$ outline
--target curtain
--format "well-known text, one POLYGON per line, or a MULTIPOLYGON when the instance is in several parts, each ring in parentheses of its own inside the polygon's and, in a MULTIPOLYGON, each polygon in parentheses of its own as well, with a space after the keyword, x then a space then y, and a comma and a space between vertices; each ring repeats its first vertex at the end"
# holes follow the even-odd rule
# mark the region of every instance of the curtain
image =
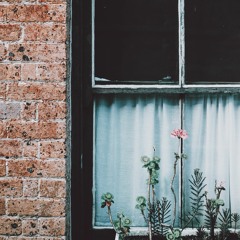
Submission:
MULTIPOLYGON (((235 212, 240 213, 240 193, 239 189, 240 151, 240 99, 239 95, 208 95, 195 97, 187 96, 185 103, 185 116, 184 124, 189 133, 189 137, 188 141, 185 141, 185 151, 189 157, 184 166, 185 175, 184 175, 186 184, 185 189, 185 195, 190 196, 190 191, 188 179, 189 175, 193 173, 194 169, 199 168, 200 170, 206 178, 206 190, 208 193, 208 198, 215 198, 214 188, 216 180, 218 185, 222 184, 226 190, 222 192, 220 198, 224 200, 225 204, 223 208, 229 208, 233 214, 235 212)), ((190 199, 186 197, 185 200, 185 207, 189 206, 190 199)))
MULTIPOLYGON (((185 141, 183 147, 188 159, 184 161, 182 179, 179 173, 179 164, 174 186, 177 197, 177 206, 180 206, 180 183, 183 183, 183 204, 185 211, 189 210, 190 202, 189 198, 190 192, 188 180, 195 168, 199 168, 206 177, 207 190, 209 198, 213 198, 215 179, 223 183, 226 189, 221 196, 225 203, 225 207, 230 207, 232 212, 239 212, 240 193, 238 195, 238 170, 240 166, 239 155, 240 136, 238 123, 240 118, 239 95, 212 95, 186 96, 183 111, 181 111, 178 97, 153 95, 115 95, 97 96, 95 100, 94 165, 94 185, 93 189, 94 203, 94 226, 110 226, 106 210, 101 208, 101 194, 111 192, 114 196, 115 203, 111 206, 114 219, 118 212, 122 212, 133 220, 133 226, 144 226, 145 224, 139 211, 135 208, 137 195, 147 196, 147 171, 142 167, 141 156, 145 155, 153 157, 153 146, 156 150, 155 155, 161 157, 159 182, 156 186, 158 198, 167 197, 173 203, 173 198, 170 188, 170 183, 173 173, 174 154, 178 148, 178 140, 170 136, 171 131, 176 128, 180 128, 182 118, 184 127, 190 135, 185 141)), ((179 207, 176 219, 176 227, 180 222, 179 207)))

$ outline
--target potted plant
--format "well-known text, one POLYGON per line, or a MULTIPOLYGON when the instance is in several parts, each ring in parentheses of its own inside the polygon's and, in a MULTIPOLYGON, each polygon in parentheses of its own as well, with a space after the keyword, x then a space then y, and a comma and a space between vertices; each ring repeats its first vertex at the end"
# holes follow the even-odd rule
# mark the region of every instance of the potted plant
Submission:
POLYGON ((240 215, 237 213, 231 213, 228 208, 220 210, 223 205, 224 207, 224 202, 220 197, 225 188, 222 183, 218 184, 215 180, 215 198, 209 198, 207 191, 204 190, 206 186, 205 181, 206 177, 204 177, 200 169, 195 169, 193 173, 189 179, 189 183, 191 191, 191 204, 190 209, 187 215, 184 219, 181 219, 182 223, 181 228, 175 228, 177 205, 177 200, 174 188, 174 183, 176 175, 178 162, 187 158, 185 154, 181 152, 181 142, 188 137, 187 131, 180 129, 176 129, 172 131, 171 136, 178 138, 178 151, 174 153, 173 175, 170 182, 170 189, 173 196, 173 204, 166 198, 158 199, 156 195, 156 186, 159 182, 158 178, 160 169, 160 158, 155 155, 155 147, 153 157, 144 156, 140 158, 143 166, 148 172, 147 185, 147 196, 138 196, 136 200, 137 201, 136 208, 140 213, 144 220, 147 226, 147 230, 141 233, 135 234, 130 233, 131 220, 122 213, 118 213, 116 220, 113 220, 111 211, 111 207, 114 202, 114 195, 108 192, 102 195, 101 200, 102 200, 101 207, 103 208, 107 207, 107 212, 111 224, 116 233, 116 240, 162 240, 193 239, 202 240, 206 239, 215 240, 240 239, 236 230, 237 223, 240 219, 240 215), (194 222, 200 224, 199 217, 204 217, 205 222, 196 229, 195 234, 188 234, 185 237, 183 233, 188 226, 194 222), (233 222, 234 224, 234 231, 231 233, 229 229, 233 222), (218 232, 215 231, 217 224, 218 220, 218 232), (172 220, 171 217, 171 210, 172 212, 172 220))

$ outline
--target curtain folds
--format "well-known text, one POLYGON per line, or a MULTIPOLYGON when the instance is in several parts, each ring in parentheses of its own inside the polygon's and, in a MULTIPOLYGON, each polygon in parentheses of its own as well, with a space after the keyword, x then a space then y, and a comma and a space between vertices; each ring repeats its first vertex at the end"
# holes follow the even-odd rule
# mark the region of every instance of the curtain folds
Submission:
MULTIPOLYGON (((214 197, 214 188, 215 180, 222 181, 226 189, 222 194, 222 198, 225 202, 225 207, 230 207, 232 211, 240 213, 238 187, 240 163, 238 159, 240 155, 239 123, 240 117, 240 97, 236 95, 209 95, 185 96, 183 116, 181 111, 178 97, 153 95, 117 95, 97 96, 95 100, 94 167, 94 186, 93 190, 94 200, 94 226, 109 226, 106 210, 100 207, 102 193, 111 192, 114 196, 115 202, 112 208, 113 216, 120 212, 131 218, 134 226, 145 226, 140 212, 135 208, 137 195, 147 196, 147 171, 143 168, 140 159, 142 155, 153 156, 153 147, 157 148, 155 154, 161 158, 159 183, 156 187, 159 199, 166 197, 173 202, 173 198, 170 188, 170 181, 173 174, 174 152, 177 152, 178 140, 170 136, 171 131, 176 128, 180 128, 182 117, 184 128, 189 132, 189 138, 184 141, 184 151, 188 156, 183 165, 183 196, 188 196, 190 192, 188 180, 195 168, 199 168, 205 175, 209 197, 214 197)), ((177 196, 177 204, 180 205, 180 187, 181 178, 178 165, 178 173, 174 185, 177 196)), ((189 197, 185 197, 184 202, 184 209, 188 211, 189 197)), ((179 211, 175 225, 179 225, 179 211)))

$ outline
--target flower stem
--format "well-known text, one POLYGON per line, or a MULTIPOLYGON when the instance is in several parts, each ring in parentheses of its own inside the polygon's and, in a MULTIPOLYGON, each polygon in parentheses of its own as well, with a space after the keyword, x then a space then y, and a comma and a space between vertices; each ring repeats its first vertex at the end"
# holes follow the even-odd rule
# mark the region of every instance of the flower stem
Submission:
POLYGON ((179 154, 176 154, 175 158, 174 167, 174 171, 171 183, 171 190, 173 194, 174 198, 174 202, 173 215, 172 227, 174 227, 176 216, 176 201, 177 201, 176 197, 176 193, 175 193, 173 185, 175 177, 176 177, 176 171, 177 163, 181 155, 181 140, 179 137, 178 153, 179 154))
POLYGON ((149 219, 148 223, 149 227, 148 225, 149 229, 149 240, 152 240, 152 230, 151 217, 152 213, 151 215, 151 200, 150 196, 151 192, 151 174, 149 171, 149 175, 148 188, 148 200, 149 214, 148 219, 149 217, 148 221, 149 219))
POLYGON ((110 206, 108 206, 108 213, 111 225, 112 225, 116 233, 122 233, 116 229, 114 224, 113 221, 112 217, 111 210, 110 206))

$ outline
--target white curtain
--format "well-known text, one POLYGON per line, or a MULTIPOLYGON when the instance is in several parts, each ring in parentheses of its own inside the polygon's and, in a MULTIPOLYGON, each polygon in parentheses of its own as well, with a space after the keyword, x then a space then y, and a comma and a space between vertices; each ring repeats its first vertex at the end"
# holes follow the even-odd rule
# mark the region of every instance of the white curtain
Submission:
MULTIPOLYGON (((180 127, 181 121, 179 99, 175 97, 152 95, 116 95, 112 96, 97 96, 95 102, 95 140, 94 153, 95 157, 94 166, 94 186, 93 190, 94 198, 94 225, 99 226, 109 226, 106 210, 100 207, 102 193, 111 192, 114 196, 115 202, 112 208, 114 218, 118 212, 122 212, 132 219, 134 226, 144 226, 144 222, 139 211, 135 208, 137 196, 141 195, 146 196, 147 192, 146 180, 147 176, 146 169, 142 168, 141 156, 146 155, 150 157, 153 155, 153 145, 156 149, 156 155, 161 158, 159 183, 156 187, 159 198, 166 197, 174 203, 170 187, 170 182, 173 172, 174 154, 177 150, 178 140, 170 137, 171 130, 180 127)), ((222 198, 225 202, 226 207, 230 207, 233 212, 240 211, 239 177, 240 163, 239 159, 240 153, 240 129, 238 125, 240 118, 240 96, 215 95, 197 96, 193 97, 187 96, 184 105, 184 128, 189 132, 189 138, 184 141, 184 152, 188 155, 188 159, 184 162, 184 170, 183 179, 185 184, 183 188, 185 192, 184 196, 189 196, 188 179, 195 168, 199 168, 207 178, 207 189, 210 198, 213 194, 215 179, 224 182, 226 190, 222 194, 222 198)), ((177 202, 179 206, 180 192, 180 178, 178 174, 175 180, 175 190, 178 196, 177 202)), ((184 201, 185 207, 189 206, 189 198, 185 197, 184 201)), ((176 219, 176 225, 179 225, 179 212, 176 219)))
MULTIPOLYGON (((190 191, 188 183, 189 174, 194 172, 192 171, 198 167, 206 178, 208 198, 214 198, 215 196, 214 190, 215 182, 216 180, 219 184, 222 182, 226 190, 221 192, 221 197, 224 201, 226 205, 222 208, 230 208, 231 211, 240 213, 240 184, 240 127, 240 95, 226 95, 214 95, 187 97, 185 103, 185 119, 184 124, 189 133, 189 140, 185 142, 185 151, 188 156, 184 166, 186 187, 185 188, 185 195, 190 196, 190 191)), ((185 197, 185 207, 189 206, 189 198, 185 197)))

